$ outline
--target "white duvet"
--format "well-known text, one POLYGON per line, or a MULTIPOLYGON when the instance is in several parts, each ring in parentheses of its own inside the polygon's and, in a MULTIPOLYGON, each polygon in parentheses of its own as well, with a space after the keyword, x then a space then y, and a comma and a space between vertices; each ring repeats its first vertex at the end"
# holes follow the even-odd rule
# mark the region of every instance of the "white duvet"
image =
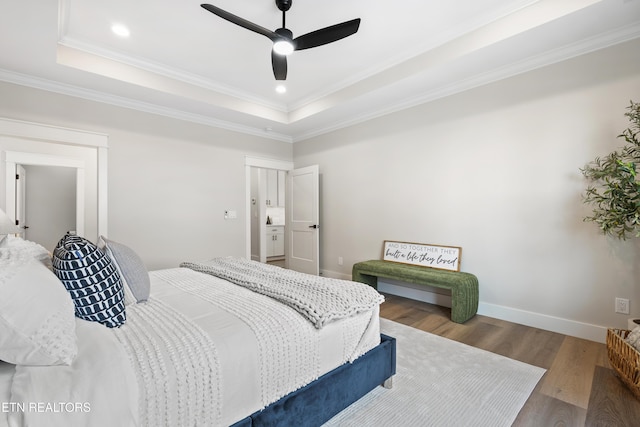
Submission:
POLYGON ((132 403, 137 401, 138 390, 132 366, 128 363, 128 357, 118 340, 107 328, 97 323, 76 319, 76 331, 78 338, 78 354, 71 366, 16 366, 11 387, 11 406, 6 412, 9 426, 85 427, 106 425, 117 426, 138 426, 138 410, 132 403), (105 420, 112 420, 108 425, 105 420))
POLYGON ((149 302, 127 307, 127 324, 119 329, 108 329, 98 324, 77 320, 78 328, 79 355, 71 366, 41 367, 16 366, 10 386, 6 386, 7 369, 0 369, 0 402, 11 402, 12 408, 0 408, 0 427, 6 419, 11 427, 18 426, 175 426, 180 425, 227 426, 264 407, 342 364, 353 360, 379 343, 378 309, 330 323, 319 330, 296 311, 271 299, 217 278, 187 269, 171 269, 151 272, 152 292, 149 302), (10 393, 9 401, 1 394, 8 389, 10 393))

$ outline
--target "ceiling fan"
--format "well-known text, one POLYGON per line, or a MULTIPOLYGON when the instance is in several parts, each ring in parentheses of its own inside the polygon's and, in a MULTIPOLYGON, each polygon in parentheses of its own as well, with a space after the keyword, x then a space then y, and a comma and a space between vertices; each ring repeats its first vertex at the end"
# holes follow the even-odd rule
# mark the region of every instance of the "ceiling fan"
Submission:
POLYGON ((272 55, 272 67, 276 80, 285 80, 287 75, 287 55, 295 51, 321 46, 347 37, 357 32, 360 24, 360 18, 355 19, 327 27, 293 38, 292 32, 286 28, 285 21, 286 12, 291 8, 293 0, 275 0, 276 5, 282 13, 282 28, 272 31, 221 9, 210 4, 202 4, 201 7, 226 20, 249 30, 265 36, 273 42, 272 55))

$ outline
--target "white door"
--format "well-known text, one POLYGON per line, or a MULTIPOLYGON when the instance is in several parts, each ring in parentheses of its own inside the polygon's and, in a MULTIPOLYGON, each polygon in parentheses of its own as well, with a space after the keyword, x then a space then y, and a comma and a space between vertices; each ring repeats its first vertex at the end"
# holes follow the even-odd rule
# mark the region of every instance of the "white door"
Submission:
POLYGON ((286 216, 287 230, 287 244, 286 253, 288 269, 315 275, 319 275, 319 169, 317 165, 307 167, 293 170, 289 172, 289 195, 286 199, 286 203, 288 212, 286 216))
MULTIPOLYGON (((27 193, 34 194, 24 186, 27 181, 23 170, 30 167, 39 167, 72 168, 75 184, 75 190, 71 189, 75 196, 75 204, 72 196, 72 200, 62 203, 61 206, 69 206, 71 210, 75 210, 75 225, 65 226, 63 233, 69 230, 75 230, 78 235, 84 236, 85 192, 85 171, 84 160, 72 158, 66 158, 46 154, 34 153, 10 152, 5 152, 6 170, 5 205, 15 207, 15 214, 20 226, 33 226, 39 224, 46 224, 41 229, 45 230, 54 229, 48 226, 50 221, 49 212, 41 208, 35 207, 27 202, 27 193), (33 219, 33 212, 43 217, 42 221, 33 219), (29 225, 25 221, 27 210, 29 210, 29 225), (23 178, 17 178, 19 173, 23 174, 23 178)), ((35 185, 33 169, 28 179, 34 186, 42 189, 42 185, 35 185)), ((36 228, 30 228, 30 239, 35 238, 36 228)), ((63 186, 51 184, 51 188, 62 189, 63 186)), ((51 250, 54 248, 45 246, 46 242, 35 241, 51 250)), ((98 218, 99 229, 106 231, 106 227, 101 226, 98 218)), ((48 189, 44 189, 49 197, 53 193, 48 189)), ((68 188, 72 188, 74 184, 70 183, 68 188)), ((72 215, 63 217, 70 219, 72 215)))
POLYGON ((16 194, 15 213, 16 223, 23 231, 21 237, 28 241, 28 227, 26 223, 26 182, 27 176, 25 168, 21 165, 17 164, 16 167, 16 179, 15 183, 16 189, 16 194))

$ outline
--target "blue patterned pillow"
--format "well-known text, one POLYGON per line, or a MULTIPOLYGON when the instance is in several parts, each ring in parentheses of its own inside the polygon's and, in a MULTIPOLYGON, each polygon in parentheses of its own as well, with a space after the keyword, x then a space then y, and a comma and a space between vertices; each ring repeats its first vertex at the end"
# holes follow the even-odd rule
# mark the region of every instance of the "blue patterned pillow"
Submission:
POLYGON ((56 275, 62 282, 74 301, 76 316, 85 320, 98 322, 108 327, 118 327, 125 323, 126 319, 123 284, 120 276, 110 258, 101 250, 91 242, 81 237, 67 234, 60 240, 53 253, 53 269, 56 275))

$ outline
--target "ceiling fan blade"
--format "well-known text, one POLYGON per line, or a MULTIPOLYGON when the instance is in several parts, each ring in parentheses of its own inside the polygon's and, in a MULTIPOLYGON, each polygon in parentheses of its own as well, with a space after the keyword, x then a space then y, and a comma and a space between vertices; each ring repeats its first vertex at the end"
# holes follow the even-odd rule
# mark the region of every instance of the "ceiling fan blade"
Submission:
POLYGON ((280 36, 273 31, 253 23, 243 18, 239 17, 210 4, 201 4, 201 7, 218 16, 230 22, 249 30, 265 36, 275 42, 280 39, 280 36))
POLYGON ((311 32, 298 37, 293 40, 295 46, 295 50, 301 50, 315 47, 327 44, 349 36, 357 32, 360 24, 360 18, 348 21, 311 32))
POLYGON ((271 54, 272 58, 272 66, 274 74, 276 80, 286 80, 287 72, 287 60, 285 55, 281 55, 276 53, 272 50, 271 54))

